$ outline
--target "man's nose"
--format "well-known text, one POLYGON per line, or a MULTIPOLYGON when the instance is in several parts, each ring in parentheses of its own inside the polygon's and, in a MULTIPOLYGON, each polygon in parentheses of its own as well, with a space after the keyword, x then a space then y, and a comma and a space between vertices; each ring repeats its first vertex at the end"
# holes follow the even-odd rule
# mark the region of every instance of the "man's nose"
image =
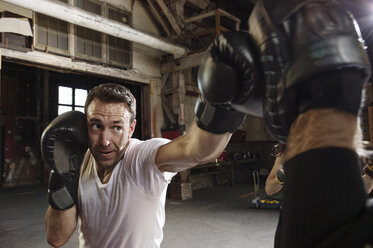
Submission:
POLYGON ((109 146, 110 144, 110 132, 109 134, 108 130, 104 130, 101 135, 100 142, 101 145, 104 146, 109 146))

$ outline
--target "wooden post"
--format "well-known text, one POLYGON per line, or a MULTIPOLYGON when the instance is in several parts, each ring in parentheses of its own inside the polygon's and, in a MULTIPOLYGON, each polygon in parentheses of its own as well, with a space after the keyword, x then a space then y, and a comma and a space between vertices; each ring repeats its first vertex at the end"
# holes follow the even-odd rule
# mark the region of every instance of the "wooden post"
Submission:
POLYGON ((373 142, 373 106, 368 106, 368 112, 369 128, 369 138, 370 146, 372 146, 373 142))
POLYGON ((215 19, 216 23, 216 38, 220 33, 220 11, 218 8, 216 11, 215 17, 216 21, 215 19))

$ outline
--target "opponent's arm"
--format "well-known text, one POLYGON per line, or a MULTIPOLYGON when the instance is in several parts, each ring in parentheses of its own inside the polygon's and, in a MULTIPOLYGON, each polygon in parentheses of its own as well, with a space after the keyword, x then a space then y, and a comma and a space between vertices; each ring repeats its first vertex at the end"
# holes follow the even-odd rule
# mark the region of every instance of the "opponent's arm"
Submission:
POLYGON ((276 193, 282 189, 283 185, 283 183, 280 183, 276 176, 279 170, 282 169, 283 169, 283 157, 284 156, 280 155, 276 157, 275 162, 271 171, 267 178, 265 185, 265 190, 268 196, 269 195, 270 196, 276 193))
POLYGON ((362 177, 364 184, 367 194, 370 194, 372 192, 373 188, 373 178, 365 174, 365 175, 362 176, 362 177))
POLYGON ((45 227, 47 235, 47 240, 49 244, 55 247, 60 247, 68 241, 76 228, 77 222, 78 188, 80 172, 80 168, 83 158, 88 146, 86 118, 83 113, 75 111, 69 111, 57 117, 47 126, 42 135, 41 140, 41 149, 44 162, 51 168, 48 187, 48 201, 49 205, 45 217, 45 227))
POLYGON ((363 182, 364 182, 365 188, 368 194, 370 194, 372 192, 373 188, 373 166, 370 160, 367 165, 364 168, 363 182))

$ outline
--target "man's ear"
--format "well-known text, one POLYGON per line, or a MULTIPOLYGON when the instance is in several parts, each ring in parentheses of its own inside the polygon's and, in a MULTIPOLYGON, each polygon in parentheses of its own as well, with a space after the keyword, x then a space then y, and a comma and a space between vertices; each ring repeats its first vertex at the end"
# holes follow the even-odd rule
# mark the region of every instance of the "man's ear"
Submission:
POLYGON ((136 126, 136 120, 135 118, 131 124, 130 123, 129 137, 132 137, 134 131, 136 126))

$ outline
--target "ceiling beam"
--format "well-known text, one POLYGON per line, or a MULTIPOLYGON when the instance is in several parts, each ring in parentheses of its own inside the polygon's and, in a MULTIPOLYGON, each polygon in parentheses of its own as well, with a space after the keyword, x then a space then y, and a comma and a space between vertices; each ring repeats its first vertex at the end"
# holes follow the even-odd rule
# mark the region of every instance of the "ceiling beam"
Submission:
POLYGON ((89 12, 73 6, 54 0, 34 0, 30 1, 20 0, 1 0, 8 3, 9 3, 46 15, 80 26, 84 27, 104 33, 120 38, 139 43, 152 48, 171 54, 176 58, 180 58, 186 53, 186 49, 184 47, 173 44, 159 37, 157 37, 135 29, 129 26, 89 12))
POLYGON ((94 75, 107 76, 107 77, 123 79, 141 83, 149 84, 153 78, 145 76, 139 76, 135 71, 121 69, 112 67, 106 67, 80 61, 73 61, 73 59, 67 57, 55 55, 37 51, 23 52, 2 48, 0 48, 0 53, 3 59, 10 61, 19 61, 28 62, 46 67, 63 69, 64 70, 75 71, 79 72, 90 73, 94 75))
POLYGON ((181 32, 181 30, 174 17, 167 6, 166 5, 163 0, 155 0, 158 4, 161 9, 165 15, 171 26, 173 28, 177 35, 179 35, 181 32))
POLYGON ((149 3, 150 9, 150 10, 153 15, 156 19, 161 25, 165 32, 166 32, 169 38, 171 35, 171 33, 168 28, 166 24, 156 9, 154 5, 152 0, 147 0, 148 5, 149 3))

